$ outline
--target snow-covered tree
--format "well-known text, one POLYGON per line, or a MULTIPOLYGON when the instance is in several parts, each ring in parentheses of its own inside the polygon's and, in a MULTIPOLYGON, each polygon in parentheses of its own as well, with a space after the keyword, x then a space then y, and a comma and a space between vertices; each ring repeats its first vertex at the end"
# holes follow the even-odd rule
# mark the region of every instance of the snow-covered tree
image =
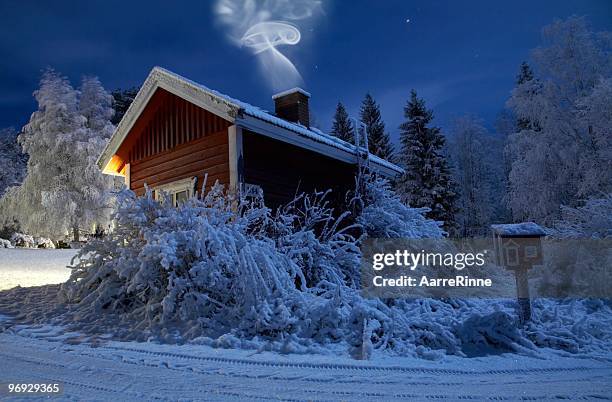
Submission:
POLYGON ((86 119, 86 125, 90 130, 95 131, 89 137, 100 137, 104 139, 109 139, 113 132, 114 127, 111 121, 115 112, 113 109, 113 96, 106 91, 97 77, 90 77, 86 76, 82 80, 80 88, 79 103, 79 111, 86 119))
POLYGON ((87 228, 95 224, 94 230, 105 230, 110 222, 110 206, 112 202, 111 192, 121 186, 121 181, 113 176, 103 175, 97 165, 97 160, 116 127, 111 122, 114 112, 112 106, 113 98, 104 88, 97 77, 84 77, 79 90, 79 111, 86 120, 85 124, 87 131, 86 142, 79 144, 80 150, 86 157, 78 186, 82 195, 81 202, 83 211, 80 226, 87 228))
POLYGON ((117 125, 121 120, 136 96, 139 90, 136 86, 125 90, 120 89, 114 90, 112 94, 113 99, 112 106, 115 112, 111 120, 111 124, 117 125))
POLYGON ((554 227, 556 236, 564 238, 584 238, 607 239, 612 238, 612 194, 608 194, 596 197, 587 200, 584 205, 576 208, 561 206, 561 219, 555 223, 554 227))
POLYGON ((456 219, 459 234, 466 237, 481 236, 486 234, 490 225, 496 218, 496 214, 503 203, 504 188, 503 181, 502 144, 489 133, 479 120, 471 116, 465 116, 455 120, 450 142, 451 156, 455 167, 454 174, 458 189, 457 212, 456 219))
POLYGON ((18 133, 12 128, 9 128, 0 130, 0 165, 2 168, 0 171, 0 198, 8 187, 19 185, 22 181, 25 175, 25 171, 27 159, 27 155, 23 154, 21 147, 18 143, 17 139, 18 133))
POLYGON ((361 178, 364 182, 362 195, 358 201, 363 204, 356 220, 363 229, 365 236, 375 238, 410 238, 414 239, 427 238, 442 238, 444 233, 440 227, 442 223, 424 217, 430 209, 426 208, 413 208, 403 203, 400 197, 393 189, 389 181, 375 175, 365 174, 365 177, 361 178))
POLYGON ((352 144, 354 143, 354 127, 344 106, 341 102, 338 102, 334 116, 332 125, 331 134, 339 138, 352 144))
POLYGON ((497 207, 496 217, 495 221, 503 223, 512 221, 512 214, 508 207, 509 181, 509 177, 512 166, 513 157, 510 153, 510 149, 506 145, 510 136, 514 134, 517 130, 517 123, 515 115, 510 110, 504 107, 497 115, 494 126, 498 144, 497 148, 501 153, 496 155, 500 158, 497 163, 501 163, 502 171, 498 185, 500 189, 500 201, 497 207))
POLYGON ((590 93, 576 102, 576 114, 581 126, 581 131, 586 134, 581 141, 582 148, 579 154, 578 169, 581 174, 577 189, 577 197, 583 197, 588 196, 595 197, 599 194, 609 192, 612 187, 612 77, 599 80, 590 93))
POLYGON ((426 108, 425 101, 417 97, 416 91, 413 90, 404 110, 406 120, 400 127, 400 135, 401 149, 399 157, 407 172, 398 181, 397 188, 402 200, 411 206, 419 208, 423 207, 431 209, 426 216, 432 219, 443 222, 445 229, 453 234, 455 226, 455 203, 457 196, 454 183, 445 153, 445 139, 439 128, 429 126, 433 118, 433 112, 426 108))
POLYGON ((394 155, 394 150, 389 135, 385 130, 385 125, 381 117, 379 105, 375 101, 369 92, 363 100, 360 111, 360 119, 365 125, 368 138, 368 146, 371 153, 387 160, 393 161, 394 155))
POLYGON ((59 239, 71 233, 75 240, 79 240, 79 232, 83 230, 90 232, 94 225, 107 225, 110 205, 109 191, 113 186, 113 178, 103 177, 95 162, 113 128, 109 124, 111 99, 102 89, 97 79, 84 79, 81 93, 74 89, 66 78, 52 70, 47 70, 43 75, 40 88, 34 94, 39 106, 19 137, 23 150, 30 155, 27 166, 27 174, 21 186, 11 188, 3 199, 3 209, 14 215, 27 233, 59 239), (79 103, 82 98, 84 108, 82 112, 79 103))
MULTIPOLYGON (((516 86, 527 84, 535 84, 531 85, 532 91, 531 95, 535 96, 538 93, 539 87, 538 83, 534 75, 533 71, 527 62, 523 62, 520 67, 516 79, 516 86)), ((535 123, 526 118, 521 118, 519 117, 516 122, 516 128, 519 130, 525 130, 532 129, 535 131, 539 130, 537 123, 535 123)), ((529 93, 525 94, 529 96, 529 93)))
POLYGON ((576 207, 585 199, 600 193, 610 193, 612 184, 612 167, 610 160, 612 116, 610 112, 610 80, 612 76, 612 58, 610 54, 612 43, 609 32, 598 34, 590 31, 584 18, 572 17, 564 21, 557 21, 543 29, 544 44, 535 50, 533 54, 537 77, 525 80, 514 89, 508 104, 522 124, 518 132, 510 136, 507 147, 508 153, 513 159, 509 180, 508 202, 515 220, 533 220, 545 224, 551 224, 560 217, 561 205, 576 207))

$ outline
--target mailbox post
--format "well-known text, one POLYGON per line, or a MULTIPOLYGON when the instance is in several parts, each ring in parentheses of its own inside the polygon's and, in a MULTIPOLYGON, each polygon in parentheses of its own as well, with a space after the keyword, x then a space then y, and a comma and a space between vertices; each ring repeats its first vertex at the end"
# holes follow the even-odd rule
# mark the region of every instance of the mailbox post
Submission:
POLYGON ((542 264, 542 249, 541 238, 546 235, 545 231, 538 225, 532 222, 525 222, 514 224, 500 224, 491 226, 492 231, 497 264, 503 266, 507 269, 514 271, 516 282, 518 307, 517 311, 520 323, 523 324, 531 319, 531 307, 528 282, 528 270, 534 266, 542 264))

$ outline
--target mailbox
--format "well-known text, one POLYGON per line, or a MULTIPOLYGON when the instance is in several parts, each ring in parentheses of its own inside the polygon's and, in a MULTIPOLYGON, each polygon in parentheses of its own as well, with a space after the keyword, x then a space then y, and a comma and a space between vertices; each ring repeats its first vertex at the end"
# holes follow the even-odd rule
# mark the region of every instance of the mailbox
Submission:
POLYGON ((542 246, 541 237, 546 235, 545 231, 538 225, 532 222, 514 224, 499 224, 491 226, 492 230, 497 265, 506 267, 508 269, 531 268, 535 265, 541 265, 543 261, 542 258, 542 246))
POLYGON ((542 252, 542 245, 541 238, 547 234, 540 226, 532 222, 526 222, 514 224, 497 224, 491 226, 497 264, 513 271, 515 275, 517 291, 518 313, 520 323, 524 323, 531 319, 531 310, 527 271, 535 265, 540 265, 543 263, 542 252))

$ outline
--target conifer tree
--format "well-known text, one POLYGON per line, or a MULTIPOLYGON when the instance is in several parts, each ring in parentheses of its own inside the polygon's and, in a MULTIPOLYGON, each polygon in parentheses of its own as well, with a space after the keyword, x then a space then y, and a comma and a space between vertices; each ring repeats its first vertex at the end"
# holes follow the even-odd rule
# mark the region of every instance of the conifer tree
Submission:
POLYGON ((523 61, 519 69, 519 73, 517 76, 516 84, 519 85, 531 80, 534 79, 534 75, 532 70, 527 62, 523 61))
POLYGON ((331 133, 335 136, 341 139, 350 143, 354 143, 354 127, 344 106, 341 102, 338 102, 334 116, 331 133))
MULTIPOLYGON (((536 96, 538 92, 538 83, 531 68, 528 63, 524 62, 523 61, 519 69, 519 72, 516 78, 516 86, 527 85, 535 84, 530 91, 532 96, 536 96)), ((530 130, 538 131, 539 129, 538 125, 526 118, 518 117, 516 123, 517 128, 519 131, 524 130, 530 130)))
POLYGON ((385 132, 385 125, 381 118, 379 105, 375 101, 372 96, 368 93, 363 100, 360 112, 361 121, 365 124, 368 137, 368 146, 370 153, 392 162, 394 150, 390 140, 389 134, 385 132))
POLYGON ((406 120, 400 127, 401 152, 400 158, 407 172, 398 180, 398 189, 403 201, 413 207, 426 207, 430 209, 426 216, 432 219, 443 222, 444 229, 451 234, 454 234, 455 224, 455 204, 457 196, 455 190, 456 186, 452 178, 448 162, 444 153, 445 139, 438 127, 429 127, 433 117, 433 112, 426 108, 424 100, 417 97, 417 93, 412 89, 410 99, 404 109, 406 120))
POLYGON ((133 101, 137 94, 139 90, 136 86, 125 90, 120 89, 114 90, 111 95, 112 95, 112 106, 115 112, 111 119, 111 123, 115 125, 119 123, 133 101))

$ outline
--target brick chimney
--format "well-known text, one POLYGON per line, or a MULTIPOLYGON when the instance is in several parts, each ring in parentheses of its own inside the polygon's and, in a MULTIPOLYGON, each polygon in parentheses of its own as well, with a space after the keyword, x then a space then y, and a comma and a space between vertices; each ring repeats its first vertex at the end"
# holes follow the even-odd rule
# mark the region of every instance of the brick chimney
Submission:
POLYGON ((276 94, 272 97, 275 103, 275 112, 277 116, 288 121, 299 123, 306 127, 309 127, 309 102, 310 94, 302 89, 296 87, 276 94))

